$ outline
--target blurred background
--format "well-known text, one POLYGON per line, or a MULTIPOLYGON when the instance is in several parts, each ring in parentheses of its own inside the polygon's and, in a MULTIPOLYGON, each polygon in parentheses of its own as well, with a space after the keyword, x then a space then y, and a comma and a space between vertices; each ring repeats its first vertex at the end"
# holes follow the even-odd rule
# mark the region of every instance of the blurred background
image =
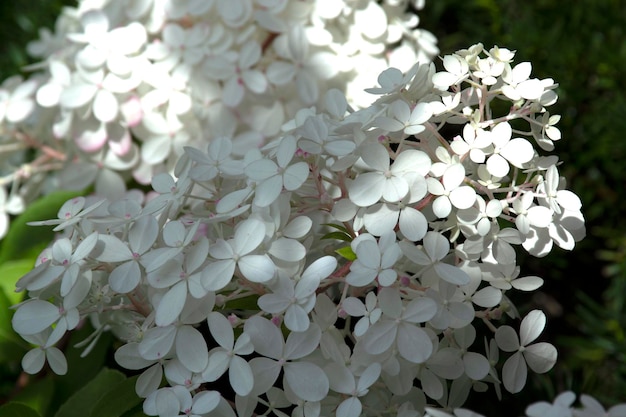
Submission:
MULTIPOLYGON (((526 389, 519 395, 507 395, 499 402, 492 391, 466 405, 489 416, 520 415, 528 404, 535 401, 551 401, 558 392, 571 389, 578 394, 590 394, 607 406, 626 401, 626 74, 626 4, 621 0, 579 0, 572 2, 557 0, 429 0, 420 14, 420 26, 437 35, 442 56, 481 41, 487 49, 494 45, 516 50, 515 62, 531 61, 534 77, 553 78, 558 84, 559 102, 551 108, 551 114, 563 115, 559 125, 564 139, 556 143, 555 152, 563 162, 559 172, 569 180, 568 187, 582 198, 587 224, 587 236, 572 253, 556 249, 545 259, 525 257, 520 262, 523 275, 539 275, 546 283, 531 299, 523 298, 517 304, 522 313, 534 308, 542 308, 548 316, 548 326, 541 339, 555 344, 559 352, 559 361, 547 377, 531 378, 526 389)), ((40 27, 52 28, 62 6, 74 2, 57 0, 23 0, 19 2, 3 0, 0 4, 0 81, 20 72, 20 68, 30 62, 25 52, 25 43, 36 38, 40 27)), ((2 362, 0 366, 0 399, 12 391, 15 384, 16 369, 2 362)))

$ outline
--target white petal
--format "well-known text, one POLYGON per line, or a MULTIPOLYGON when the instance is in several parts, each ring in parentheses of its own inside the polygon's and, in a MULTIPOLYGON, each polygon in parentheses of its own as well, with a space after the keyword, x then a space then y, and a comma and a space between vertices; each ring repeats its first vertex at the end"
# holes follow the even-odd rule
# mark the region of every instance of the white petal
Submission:
POLYGON ((46 301, 35 299, 23 304, 16 311, 12 318, 13 329, 20 334, 27 335, 33 335, 44 330, 50 326, 60 318, 59 309, 58 307, 46 301))
POLYGON ((301 332, 305 331, 309 328, 310 322, 308 312, 303 309, 300 305, 296 304, 292 304, 286 310, 284 322, 286 327, 290 330, 294 332, 301 332))
POLYGON ((509 164, 505 158, 498 154, 495 154, 490 156, 486 163, 486 166, 490 174, 497 177, 503 177, 507 175, 510 169, 509 164))
POLYGON ((195 414, 205 414, 210 412, 214 410, 219 404, 221 398, 220 394, 216 391, 202 391, 193 396, 193 405, 191 411, 195 414))
POLYGON ((434 269, 437 275, 442 279, 452 284, 457 285, 465 285, 470 282, 470 278, 468 274, 461 269, 455 266, 440 262, 439 262, 434 265, 434 269))
POLYGON ((349 197, 352 202, 358 206, 363 207, 368 207, 378 202, 382 196, 386 185, 386 178, 378 173, 372 172, 360 174, 349 186, 349 197))
POLYGON ((100 234, 98 238, 98 243, 92 255, 98 260, 104 262, 118 262, 133 259, 133 254, 126 244, 116 237, 111 235, 100 234))
POLYGON ((290 333, 286 342, 283 357, 289 359, 299 359, 312 353, 319 345, 321 337, 321 329, 315 325, 309 327, 306 331, 290 333))
POLYGON ((495 339, 499 348, 506 352, 513 352, 518 350, 520 346, 519 341, 517 334, 513 328, 509 326, 502 326, 497 329, 495 335, 495 339))
POLYGON ((248 334, 254 346, 255 351, 261 355, 273 358, 277 358, 281 356, 283 351, 284 342, 283 336, 278 328, 268 320, 257 316, 254 316, 245 321, 244 332, 248 334))
POLYGON ((295 394, 304 401, 320 401, 326 397, 329 389, 329 382, 324 372, 315 364, 308 362, 289 362, 284 367, 284 381, 295 394))
POLYGON ((241 396, 248 395, 252 390, 254 382, 254 376, 249 364, 243 359, 237 356, 233 356, 229 368, 229 378, 231 385, 237 394, 241 396))
POLYGON ((405 323, 400 326, 397 336, 397 347, 399 352, 402 357, 413 363, 423 363, 430 357, 433 351, 433 345, 427 333, 422 328, 405 323))
POLYGON ((97 87, 93 85, 83 84, 75 84, 64 89, 61 95, 60 100, 62 106, 72 109, 80 107, 90 102, 97 92, 97 87))
POLYGON ((481 307, 488 308, 494 307, 499 304, 502 298, 502 293, 499 289, 492 287, 485 287, 475 293, 472 297, 472 302, 481 307))
POLYGON ((211 334, 217 343, 226 350, 232 349, 234 345, 234 335, 232 326, 226 317, 222 314, 218 312, 211 312, 207 319, 208 324, 211 334))
POLYGON ((28 351, 23 357, 21 363, 22 368, 26 373, 31 374, 37 374, 43 367, 45 363, 46 357, 44 350, 40 348, 35 348, 28 351))
POLYGON ((292 191, 298 189, 306 180, 308 178, 309 170, 308 164, 304 162, 300 162, 295 164, 288 167, 283 174, 283 178, 284 186, 288 191, 292 191))
POLYGON ((462 186, 455 189, 451 192, 449 197, 451 202, 456 208, 461 209, 466 209, 472 206, 476 200, 476 191, 472 187, 468 186, 462 186))
POLYGON ((247 255, 242 257, 237 264, 243 276, 253 282, 262 283, 267 282, 273 278, 275 273, 276 267, 270 258, 266 255, 247 255))
POLYGON ((141 280, 141 272, 138 263, 134 261, 128 261, 116 267, 109 276, 109 284, 112 290, 121 294, 129 293, 135 289, 141 280))
POLYGON ((176 321, 184 306, 187 295, 187 283, 183 281, 180 281, 166 292, 161 299, 156 310, 155 323, 159 326, 166 326, 176 321))
POLYGON ((205 289, 209 291, 218 291, 220 290, 230 283, 231 280, 235 271, 236 264, 234 260, 227 259, 225 260, 215 261, 208 264, 204 269, 202 273, 202 283, 205 289))
POLYGON ((543 285, 543 279, 539 277, 535 276, 529 276, 523 277, 513 280, 511 284, 515 289, 523 291, 533 291, 537 289, 543 285))
POLYGON ((329 379, 330 383, 330 389, 336 392, 344 394, 351 394, 356 388, 355 380, 353 374, 346 366, 333 364, 325 367, 325 371, 329 379))
POLYGON ((468 352, 463 356, 463 360, 465 368, 465 372, 471 379, 476 380, 482 380, 489 372, 490 367, 489 362, 484 356, 474 352, 468 352))
POLYGON ((511 356, 505 363, 502 370, 502 378, 505 388, 512 393, 517 393, 521 391, 526 383, 527 375, 527 367, 521 353, 517 352, 511 356))
POLYGON ((532 145, 528 140, 521 138, 514 138, 506 144, 506 145, 500 152, 500 154, 515 166, 521 168, 523 164, 528 162, 534 157, 534 149, 532 145))
POLYGON ((176 336, 176 355, 183 365, 189 370, 196 373, 202 372, 202 370, 208 365, 208 352, 207 345, 202 335, 198 330, 191 326, 183 326, 178 329, 176 336))
POLYGON ((379 321, 369 328, 365 334, 363 340, 365 351, 371 354, 379 354, 385 352, 392 346, 395 341, 397 332, 397 325, 391 321, 379 321))
POLYGON ((541 333, 544 329, 546 324, 546 317, 544 313, 540 310, 533 310, 526 315, 522 321, 520 328, 520 342, 522 346, 526 346, 535 340, 541 333))
POLYGON ((60 375, 66 375, 68 368, 68 364, 66 359, 62 351, 55 347, 51 347, 46 350, 46 357, 51 368, 55 374, 60 375))
POLYGON ((111 92, 107 90, 101 89, 96 93, 93 105, 93 109, 94 115, 100 122, 107 123, 113 121, 117 117, 119 109, 119 103, 115 97, 111 92))
POLYGON ((421 240, 426 234, 428 227, 428 223, 424 215, 419 211, 411 207, 406 207, 400 212, 399 221, 398 223, 401 233, 408 239, 415 242, 421 240))
POLYGON ((523 353, 525 359, 529 367, 536 373, 544 373, 549 371, 553 367, 557 360, 557 351, 555 347, 549 343, 541 342, 542 343, 537 343, 527 347, 523 353))
POLYGON ((160 360, 168 354, 173 346, 176 335, 176 326, 168 326, 166 327, 155 327, 148 329, 145 333, 143 338, 138 347, 138 351, 142 358, 148 360, 160 360))
POLYGON ((337 408, 336 413, 336 417, 357 417, 361 416, 362 409, 362 405, 360 401, 357 397, 349 397, 343 401, 337 408))
POLYGON ((259 220, 250 218, 239 224, 235 232, 233 246, 234 252, 239 255, 244 255, 251 252, 258 247, 265 237, 265 225, 259 220))
POLYGON ((269 254, 281 260, 292 262, 297 262, 303 259, 306 254, 306 249, 301 243, 293 239, 281 237, 272 242, 270 249, 268 250, 269 254))

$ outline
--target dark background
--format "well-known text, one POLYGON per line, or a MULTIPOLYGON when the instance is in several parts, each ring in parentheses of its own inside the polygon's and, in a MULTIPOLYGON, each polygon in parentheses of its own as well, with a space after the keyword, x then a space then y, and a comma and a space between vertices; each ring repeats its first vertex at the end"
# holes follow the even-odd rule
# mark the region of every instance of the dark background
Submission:
MULTIPOLYGON (((548 316, 548 327, 541 339, 557 345, 560 361, 547 377, 533 377, 524 391, 517 395, 506 395, 500 403, 492 393, 476 397, 466 406, 489 416, 521 414, 528 403, 541 400, 551 401, 557 393, 567 390, 593 395, 607 406, 626 401, 626 311, 624 307, 626 296, 626 188, 624 164, 626 160, 626 4, 620 0, 577 0, 573 2, 558 0, 429 0, 420 15, 420 26, 437 35, 442 56, 481 41, 487 49, 494 45, 518 51, 514 62, 529 61, 533 64, 533 77, 554 79, 558 84, 559 102, 551 108, 551 114, 563 115, 559 126, 564 138, 557 143, 555 152, 563 162, 560 171, 568 180, 568 188, 581 197, 587 222, 587 236, 572 253, 556 249, 546 258, 538 260, 521 254, 522 275, 538 275, 545 279, 545 286, 530 299, 521 297, 518 305, 522 313, 536 307, 543 309, 548 316)), ((4 1, 0 2, 0 81, 19 72, 20 67, 30 62, 25 53, 25 43, 38 37, 38 27, 52 27, 62 5, 73 2, 54 0, 4 1)), ((1 368, 2 393, 11 389, 10 371, 1 368)))

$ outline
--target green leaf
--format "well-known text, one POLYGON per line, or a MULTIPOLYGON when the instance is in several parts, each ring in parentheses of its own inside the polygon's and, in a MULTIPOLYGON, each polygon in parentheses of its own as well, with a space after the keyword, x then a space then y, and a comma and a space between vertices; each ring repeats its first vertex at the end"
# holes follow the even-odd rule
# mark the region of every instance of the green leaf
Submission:
POLYGON ((328 233, 321 237, 322 240, 327 239, 334 239, 349 242, 350 242, 354 239, 348 234, 343 232, 335 231, 336 232, 332 232, 328 233))
POLYGON ((350 233, 348 229, 344 226, 338 224, 326 223, 327 224, 322 224, 323 226, 327 226, 338 230, 346 234, 350 235, 350 233))
POLYGON ((353 261, 357 259, 356 255, 352 250, 350 246, 346 246, 336 250, 334 251, 341 256, 349 261, 353 261))
POLYGON ((54 395, 54 374, 41 380, 37 380, 33 383, 27 385, 13 400, 28 406, 34 410, 39 414, 43 416, 47 415, 51 403, 54 395))
POLYGON ((107 368, 103 368, 93 379, 79 390, 74 393, 59 409, 54 417, 82 417, 89 416, 92 412, 97 401, 105 395, 110 389, 126 379, 125 375, 119 371, 107 368))
POLYGON ((5 293, 11 304, 16 304, 22 301, 24 293, 15 293, 15 287, 17 280, 27 273, 32 270, 36 261, 36 256, 31 259, 24 259, 8 261, 0 263, 0 290, 4 290, 5 293))
POLYGON ((26 405, 16 402, 12 402, 0 406, 0 416, 5 417, 42 417, 37 411, 26 405))
POLYGON ((14 303, 10 302, 4 291, 0 289, 0 363, 15 362, 20 361, 28 348, 28 344, 13 330, 11 320, 13 312, 9 307, 14 303))
POLYGON ((108 391, 96 402, 90 415, 92 417, 119 417, 143 401, 135 392, 135 384, 138 376, 123 380, 108 391))
POLYGON ((82 195, 82 193, 74 191, 59 191, 42 197, 30 204, 22 214, 12 221, 8 232, 2 241, 0 249, 0 265, 9 260, 27 258, 31 258, 34 252, 35 258, 55 236, 52 227, 39 227, 26 225, 28 222, 52 219, 57 218, 57 214, 60 207, 68 200, 77 196, 82 195))
POLYGON ((252 295, 242 298, 236 299, 226 302, 224 308, 228 310, 254 310, 258 309, 257 302, 259 295, 252 295))
POLYGON ((112 349, 112 335, 108 332, 102 333, 96 345, 86 357, 79 357, 83 353, 83 349, 75 348, 74 346, 89 336, 94 330, 92 326, 87 324, 80 329, 72 331, 68 343, 68 347, 64 352, 68 362, 68 373, 63 376, 57 377, 56 383, 57 387, 55 394, 53 409, 56 410, 75 393, 91 381, 103 368, 105 361, 110 358, 109 354, 112 349))

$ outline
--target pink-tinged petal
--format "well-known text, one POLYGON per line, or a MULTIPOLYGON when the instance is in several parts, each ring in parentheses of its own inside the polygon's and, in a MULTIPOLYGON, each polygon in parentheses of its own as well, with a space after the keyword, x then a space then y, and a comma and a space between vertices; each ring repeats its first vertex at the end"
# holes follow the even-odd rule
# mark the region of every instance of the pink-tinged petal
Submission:
POLYGON ((129 128, 137 126, 141 122, 143 118, 143 110, 140 99, 136 96, 132 96, 120 105, 120 111, 126 123, 129 128))
POLYGON ((93 130, 88 128, 88 129, 83 130, 81 134, 75 138, 75 142, 78 147, 82 150, 89 153, 96 152, 101 149, 107 142, 108 137, 107 134, 106 127, 102 122, 93 130))
POLYGON ((129 131, 121 126, 117 125, 109 125, 108 127, 111 132, 109 136, 108 141, 109 149, 117 156, 123 157, 128 155, 132 148, 132 138, 129 131))

